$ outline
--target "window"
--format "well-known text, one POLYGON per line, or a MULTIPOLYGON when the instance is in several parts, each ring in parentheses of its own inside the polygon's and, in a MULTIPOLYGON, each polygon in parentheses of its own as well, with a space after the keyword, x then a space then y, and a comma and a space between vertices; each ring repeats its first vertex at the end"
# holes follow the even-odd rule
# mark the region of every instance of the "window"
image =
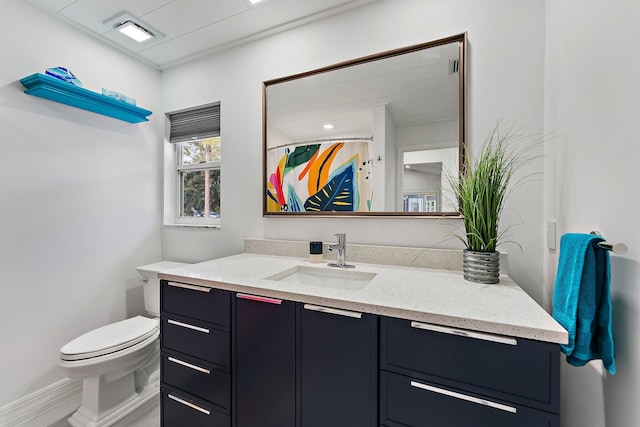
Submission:
POLYGON ((176 156, 175 178, 177 182, 176 207, 176 224, 213 225, 220 225, 220 181, 221 159, 220 112, 220 103, 207 106, 168 114, 170 125, 170 142, 175 144, 176 156))
POLYGON ((437 212, 437 194, 423 194, 403 194, 403 212, 437 212))

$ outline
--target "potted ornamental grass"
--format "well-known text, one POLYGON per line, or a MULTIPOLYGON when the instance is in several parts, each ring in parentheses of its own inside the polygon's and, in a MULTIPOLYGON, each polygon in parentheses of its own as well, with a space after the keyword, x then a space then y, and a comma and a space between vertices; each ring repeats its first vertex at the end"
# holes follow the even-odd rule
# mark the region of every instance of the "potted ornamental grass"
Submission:
MULTIPOLYGON (((530 175, 519 178, 513 183, 513 178, 520 167, 540 156, 541 139, 521 136, 513 125, 505 125, 502 121, 498 121, 494 128, 489 132, 477 156, 471 156, 467 150, 467 162, 458 175, 449 179, 454 196, 458 199, 459 212, 463 218, 464 232, 455 235, 465 246, 463 254, 463 273, 466 280, 488 284, 498 283, 500 273, 498 245, 505 242, 510 227, 500 227, 499 221, 506 202, 511 192, 525 182, 530 175)), ((519 245, 518 242, 508 241, 519 245)))

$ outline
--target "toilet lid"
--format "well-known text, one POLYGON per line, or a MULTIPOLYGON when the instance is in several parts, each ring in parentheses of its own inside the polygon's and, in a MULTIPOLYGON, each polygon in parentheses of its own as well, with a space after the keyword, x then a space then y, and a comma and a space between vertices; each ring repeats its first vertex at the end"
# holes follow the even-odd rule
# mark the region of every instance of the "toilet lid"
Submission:
POLYGON ((60 351, 62 360, 77 360, 100 356, 101 355, 114 352, 134 345, 154 335, 159 329, 159 324, 158 319, 153 319, 139 316, 128 319, 107 325, 89 332, 77 338, 63 346, 60 351))

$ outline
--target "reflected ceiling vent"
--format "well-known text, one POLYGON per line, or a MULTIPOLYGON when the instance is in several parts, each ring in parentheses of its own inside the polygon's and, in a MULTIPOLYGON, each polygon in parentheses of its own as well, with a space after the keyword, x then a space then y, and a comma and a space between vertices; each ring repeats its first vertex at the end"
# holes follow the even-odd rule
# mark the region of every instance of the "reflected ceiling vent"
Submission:
POLYGON ((449 69, 449 74, 455 74, 459 72, 459 60, 457 59, 451 59, 453 60, 449 60, 449 64, 448 71, 449 69))

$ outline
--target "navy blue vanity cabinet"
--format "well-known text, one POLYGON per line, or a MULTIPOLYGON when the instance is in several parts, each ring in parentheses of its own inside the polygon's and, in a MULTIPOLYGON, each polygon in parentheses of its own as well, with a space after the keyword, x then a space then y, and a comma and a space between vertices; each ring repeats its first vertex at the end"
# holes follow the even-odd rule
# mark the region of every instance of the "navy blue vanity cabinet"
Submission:
POLYGON ((231 292, 211 288, 161 280, 161 418, 163 427, 231 427, 231 292))
POLYGON ((296 318, 295 303, 276 299, 238 293, 235 297, 234 348, 234 367, 235 393, 234 427, 295 427, 295 377, 296 355, 295 348, 296 318))
POLYGON ((298 375, 299 392, 298 403, 299 427, 325 427, 330 426, 373 427, 378 425, 377 403, 378 377, 377 345, 378 339, 378 321, 376 315, 360 313, 344 310, 299 303, 298 308, 298 350, 299 354, 298 375))
POLYGON ((380 423, 388 427, 448 426, 452 425, 506 427, 559 427, 559 345, 446 327, 400 319, 382 318, 380 324, 380 423))

